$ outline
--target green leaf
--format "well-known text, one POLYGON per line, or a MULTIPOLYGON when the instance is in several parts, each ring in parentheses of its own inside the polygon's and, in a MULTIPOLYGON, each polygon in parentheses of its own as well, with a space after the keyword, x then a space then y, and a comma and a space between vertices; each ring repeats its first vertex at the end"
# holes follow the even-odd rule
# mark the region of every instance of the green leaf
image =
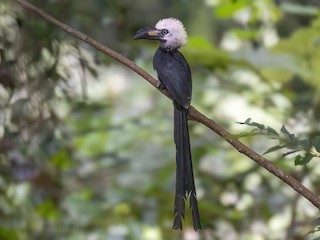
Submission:
POLYGON ((300 76, 304 81, 313 85, 317 87, 320 80, 320 64, 318 60, 320 55, 319 46, 319 32, 318 28, 314 26, 313 28, 303 28, 298 30, 294 32, 290 38, 283 39, 273 48, 273 52, 284 54, 290 56, 291 62, 288 66, 288 61, 284 61, 285 65, 279 65, 279 68, 286 71, 289 73, 300 76))
POLYGON ((2 227, 0 229, 0 239, 5 240, 18 240, 22 238, 19 238, 18 234, 18 230, 16 229, 9 229, 2 227))
POLYGON ((66 170, 72 167, 73 163, 71 159, 71 157, 69 153, 65 148, 54 153, 51 157, 50 161, 54 166, 63 170, 66 170))
POLYGON ((260 129, 260 130, 264 130, 265 128, 265 126, 256 122, 251 122, 251 118, 249 118, 244 122, 237 122, 237 123, 250 126, 256 127, 260 129))
POLYGON ((251 118, 250 118, 246 119, 247 120, 243 123, 245 124, 249 124, 251 122, 251 118))
POLYGON ((256 122, 252 122, 250 125, 250 126, 254 126, 260 129, 260 130, 264 130, 265 128, 265 126, 256 122))
POLYGON ((234 34, 241 39, 248 40, 257 38, 257 37, 259 33, 259 31, 250 29, 248 29, 234 28, 236 29, 232 29, 231 32, 232 33, 234 34))
POLYGON ((248 6, 248 1, 246 0, 238 0, 236 1, 225 1, 225 2, 218 5, 215 9, 215 16, 219 17, 220 18, 227 18, 231 17, 238 11, 243 8, 248 6))
POLYGON ((278 150, 287 146, 283 145, 277 145, 275 146, 274 146, 270 148, 264 153, 262 154, 264 155, 278 150))
POLYGON ((301 157, 303 156, 299 155, 295 158, 295 165, 305 165, 310 162, 310 160, 314 157, 311 154, 307 153, 306 152, 305 156, 301 157))
POLYGON ((306 153, 304 158, 305 160, 305 164, 309 163, 312 159, 314 156, 308 153, 306 153))
POLYGON ((284 153, 282 156, 284 157, 297 152, 302 151, 299 149, 294 150, 289 152, 284 153))
POLYGON ((212 50, 213 46, 206 38, 198 36, 190 36, 188 39, 188 47, 191 48, 206 50, 212 50))
POLYGON ((299 141, 298 140, 298 144, 302 146, 305 150, 309 150, 310 148, 310 143, 308 139, 304 139, 299 141))
POLYGON ((251 118, 248 118, 244 121, 246 122, 237 122, 238 124, 249 125, 251 121, 251 118))
POLYGON ((280 137, 276 130, 268 126, 255 122, 251 122, 251 118, 247 118, 245 122, 237 122, 238 124, 242 124, 258 128, 255 132, 246 133, 242 133, 237 136, 243 137, 245 136, 262 135, 266 135, 271 139, 279 139, 280 137))
POLYGON ((102 154, 106 149, 106 144, 108 141, 108 133, 106 132, 101 131, 99 132, 92 132, 85 135, 76 137, 73 139, 73 143, 76 148, 83 154, 87 156, 96 156, 102 154))
POLYGON ((58 209, 55 204, 54 204, 52 200, 47 200, 38 205, 37 210, 38 214, 48 219, 55 219, 59 217, 60 213, 58 209))
POLYGON ((249 132, 247 132, 236 134, 230 135, 223 138, 227 140, 234 139, 239 139, 245 137, 249 137, 257 135, 261 135, 261 131, 257 129, 253 129, 249 132))
POLYGON ((268 126, 266 130, 267 130, 267 132, 271 135, 268 137, 272 138, 277 139, 279 138, 279 133, 278 135, 277 131, 272 128, 268 126), (273 136, 275 137, 272 137, 273 136))
POLYGON ((299 165, 304 165, 303 157, 301 155, 297 155, 299 156, 296 156, 295 160, 295 164, 296 166, 299 165))
POLYGON ((281 127, 281 131, 288 139, 293 140, 297 140, 295 136, 293 135, 295 134, 292 134, 286 129, 284 125, 281 127))
MULTIPOLYGON (((288 131, 284 125, 280 128, 285 137, 280 137, 279 133, 274 129, 268 126, 266 126, 256 122, 251 122, 251 118, 247 118, 245 122, 239 122, 237 123, 242 124, 258 128, 248 133, 242 133, 235 136, 239 138, 242 137, 257 135, 265 135, 271 139, 275 139, 279 140, 279 144, 268 149, 264 154, 270 153, 278 150, 283 148, 287 148, 293 150, 282 154, 285 156, 304 150, 305 151, 310 151, 310 143, 308 139, 299 140, 292 134, 288 131)), ((296 156, 296 165, 304 164, 310 161, 312 157, 310 154, 303 157, 296 156)), ((316 142, 319 141, 320 142, 317 138, 316 142)))
POLYGON ((189 62, 189 63, 193 63, 200 64, 213 69, 216 68, 225 68, 230 65, 231 60, 230 53, 228 53, 216 47, 210 42, 206 39, 202 37, 196 36, 190 36, 188 39, 188 47, 187 47, 182 51, 189 62))

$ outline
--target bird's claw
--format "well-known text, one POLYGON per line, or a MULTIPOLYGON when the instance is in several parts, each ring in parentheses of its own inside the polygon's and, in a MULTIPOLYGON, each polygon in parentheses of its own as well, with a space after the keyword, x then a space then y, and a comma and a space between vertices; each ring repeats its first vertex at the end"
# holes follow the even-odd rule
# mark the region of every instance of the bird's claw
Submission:
POLYGON ((166 89, 165 85, 160 82, 162 81, 158 81, 157 85, 155 86, 159 89, 162 90, 166 89))

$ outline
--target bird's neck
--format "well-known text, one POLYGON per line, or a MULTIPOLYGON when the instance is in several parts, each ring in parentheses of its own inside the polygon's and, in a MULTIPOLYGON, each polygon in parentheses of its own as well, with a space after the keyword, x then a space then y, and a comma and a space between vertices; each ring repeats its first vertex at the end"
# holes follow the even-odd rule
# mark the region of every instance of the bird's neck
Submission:
POLYGON ((166 52, 168 52, 179 51, 177 50, 181 47, 179 46, 171 46, 167 44, 165 43, 167 42, 160 42, 160 49, 166 52))

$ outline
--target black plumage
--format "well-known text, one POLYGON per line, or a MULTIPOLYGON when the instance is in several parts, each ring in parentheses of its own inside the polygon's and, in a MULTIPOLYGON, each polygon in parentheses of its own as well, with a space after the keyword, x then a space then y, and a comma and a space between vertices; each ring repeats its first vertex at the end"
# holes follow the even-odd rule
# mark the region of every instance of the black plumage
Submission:
POLYGON ((153 66, 157 73, 159 81, 162 83, 171 95, 174 101, 180 106, 186 109, 189 107, 191 101, 192 89, 192 81, 190 68, 187 62, 182 54, 177 50, 169 50, 163 49, 159 47, 154 56, 153 62, 153 66))
POLYGON ((190 144, 187 117, 187 110, 190 106, 192 90, 192 81, 190 67, 182 54, 177 50, 162 49, 160 46, 156 52, 153 61, 153 66, 157 73, 159 81, 168 91, 172 97, 174 102, 174 139, 176 147, 176 185, 173 228, 178 229, 182 229, 182 222, 184 218, 185 206, 185 200, 190 196, 190 207, 192 211, 194 226, 196 230, 201 228, 199 213, 194 182, 190 144))
POLYGON ((201 226, 195 187, 194 180, 192 162, 187 115, 191 100, 192 90, 192 81, 190 68, 184 56, 179 52, 178 48, 186 42, 186 33, 182 24, 179 20, 172 18, 159 20, 155 28, 144 28, 138 31, 133 39, 147 39, 160 41, 160 46, 156 52, 153 61, 153 66, 157 73, 160 82, 159 87, 164 88, 170 93, 174 106, 174 139, 176 147, 176 186, 175 193, 174 216, 173 229, 182 229, 182 224, 185 214, 185 202, 189 197, 193 221, 195 230, 201 229, 201 226))

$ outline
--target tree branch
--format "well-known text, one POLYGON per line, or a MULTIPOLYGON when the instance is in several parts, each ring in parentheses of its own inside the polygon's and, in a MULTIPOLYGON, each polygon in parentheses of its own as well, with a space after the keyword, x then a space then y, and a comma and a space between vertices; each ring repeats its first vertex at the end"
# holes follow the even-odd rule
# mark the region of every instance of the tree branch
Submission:
MULTIPOLYGON (((214 121, 210 119, 191 106, 189 110, 189 116, 194 120, 205 125, 222 137, 241 153, 247 156, 261 166, 293 188, 296 191, 310 201, 315 206, 320 210, 320 198, 304 186, 298 181, 279 168, 269 160, 263 157, 236 139, 230 139, 231 134, 226 130, 220 126, 214 121)), ((35 13, 51 24, 90 45, 99 51, 111 57, 134 71, 145 79, 156 88, 158 81, 149 74, 139 67, 133 62, 118 53, 96 41, 92 38, 59 21, 40 9, 25 0, 17 0, 18 3, 25 8, 35 13)), ((164 94, 168 96, 167 92, 159 90, 164 94)))

